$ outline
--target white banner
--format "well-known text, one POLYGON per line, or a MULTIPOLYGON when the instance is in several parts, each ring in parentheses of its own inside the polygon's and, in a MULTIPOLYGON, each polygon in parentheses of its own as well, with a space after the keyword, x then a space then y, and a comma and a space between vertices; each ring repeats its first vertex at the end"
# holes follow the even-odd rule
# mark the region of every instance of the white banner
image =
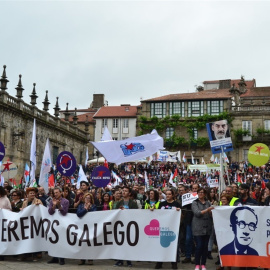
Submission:
POLYGON ((270 207, 266 206, 265 207, 259 206, 242 206, 238 207, 224 206, 219 206, 212 211, 213 215, 215 229, 222 266, 270 268, 270 207))
POLYGON ((118 165, 125 162, 135 161, 149 156, 155 153, 159 150, 164 148, 163 145, 163 138, 159 136, 156 130, 152 130, 151 134, 148 134, 132 138, 129 138, 125 140, 111 141, 91 142, 96 149, 104 156, 107 161, 111 163, 115 163, 118 165))
POLYGON ((163 162, 167 161, 167 160, 169 156, 169 152, 167 151, 158 151, 157 154, 157 161, 163 161, 163 162))
POLYGON ((197 193, 186 193, 182 195, 182 206, 184 206, 190 204, 196 199, 198 198, 198 197, 197 193))
POLYGON ((219 182, 218 179, 211 179, 207 180, 207 182, 210 188, 218 187, 219 186, 219 182))
POLYGON ((48 251, 50 256, 75 259, 114 259, 146 261, 175 261, 177 248, 181 211, 171 210, 157 210, 153 211, 143 210, 122 210, 100 211, 88 213, 83 218, 78 218, 76 214, 68 214, 64 216, 57 212, 53 215, 48 215, 48 209, 43 206, 30 206, 18 213, 11 212, 7 210, 0 209, 0 237, 1 241, 0 250, 0 255, 11 255, 41 251, 48 251))
POLYGON ((213 171, 217 170, 215 171, 220 171, 220 165, 216 164, 203 164, 205 165, 199 164, 195 164, 197 165, 188 165, 188 169, 192 170, 191 171, 195 170, 199 170, 201 172, 208 172, 213 171))

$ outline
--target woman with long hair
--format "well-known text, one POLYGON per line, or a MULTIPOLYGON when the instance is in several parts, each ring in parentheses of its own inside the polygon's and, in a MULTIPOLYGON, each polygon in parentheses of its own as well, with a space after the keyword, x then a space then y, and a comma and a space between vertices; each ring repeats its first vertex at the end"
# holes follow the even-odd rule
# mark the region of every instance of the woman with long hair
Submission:
POLYGON ((145 202, 144 207, 144 209, 158 209, 159 207, 160 202, 159 201, 159 192, 156 190, 153 189, 148 192, 149 195, 148 198, 145 202))
POLYGON ((67 199, 69 202, 69 208, 74 208, 74 201, 72 197, 71 196, 71 191, 69 187, 68 186, 64 186, 63 189, 63 198, 67 199))
MULTIPOLYGON (((93 195, 90 193, 85 193, 83 197, 82 201, 78 206, 77 211, 77 215, 80 219, 81 218, 86 214, 89 212, 93 212, 97 210, 96 205, 95 206, 93 195)), ((83 260, 83 258, 79 264, 80 265, 85 265, 86 260, 83 260)), ((88 264, 91 265, 93 265, 93 260, 88 260, 88 264)))
POLYGON ((104 193, 101 195, 101 199, 99 205, 97 206, 97 210, 99 211, 110 210, 110 197, 109 193, 104 193))
POLYGON ((7 193, 5 189, 1 186, 0 187, 0 208, 9 210, 13 210, 12 209, 9 199, 7 197, 7 193))
POLYGON ((208 200, 210 201, 211 205, 213 205, 217 206, 218 204, 218 200, 217 195, 214 188, 210 188, 208 196, 208 200))

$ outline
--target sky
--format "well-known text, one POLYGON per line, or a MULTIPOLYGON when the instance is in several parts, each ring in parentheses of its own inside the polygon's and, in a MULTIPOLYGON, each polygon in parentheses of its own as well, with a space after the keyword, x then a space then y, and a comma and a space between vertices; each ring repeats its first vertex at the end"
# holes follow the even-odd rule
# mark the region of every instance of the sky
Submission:
POLYGON ((1 27, 0 42, 0 71, 2 75, 2 66, 7 65, 6 71, 9 82, 7 92, 15 97, 19 74, 22 74, 22 83, 25 90, 23 100, 29 104, 34 82, 39 97, 37 107, 42 108, 46 90, 48 90, 51 112, 58 96, 61 109, 65 109, 67 101, 70 109, 90 107, 94 94, 104 94, 108 104, 112 106, 124 104, 139 105, 140 101, 169 94, 192 92, 206 80, 239 79, 243 74, 246 80, 256 79, 257 86, 269 86, 270 40, 270 1, 111 1, 0 1, 0 23, 1 27))

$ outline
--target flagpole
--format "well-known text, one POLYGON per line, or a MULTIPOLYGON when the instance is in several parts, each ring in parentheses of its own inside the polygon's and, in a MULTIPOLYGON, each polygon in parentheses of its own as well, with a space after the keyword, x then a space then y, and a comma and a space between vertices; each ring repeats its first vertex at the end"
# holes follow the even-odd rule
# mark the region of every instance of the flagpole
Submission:
POLYGON ((221 145, 222 153, 220 153, 220 174, 219 189, 219 202, 220 200, 221 195, 222 181, 224 181, 223 174, 223 155, 222 157, 223 153, 223 148, 221 145))
MULTIPOLYGON (((225 162, 226 176, 227 174, 228 183, 229 187, 231 185, 230 182, 228 171, 228 166, 227 162, 225 162)), ((223 147, 222 150, 223 152, 223 147)), ((223 154, 224 156, 224 151, 223 154)))

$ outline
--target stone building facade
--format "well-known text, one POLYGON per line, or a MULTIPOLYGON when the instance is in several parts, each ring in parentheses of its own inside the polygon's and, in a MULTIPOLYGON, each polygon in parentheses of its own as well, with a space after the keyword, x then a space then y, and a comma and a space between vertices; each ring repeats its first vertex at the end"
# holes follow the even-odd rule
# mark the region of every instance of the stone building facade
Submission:
MULTIPOLYGON (((94 118, 93 118, 96 112, 102 107, 107 107, 104 105, 107 105, 107 101, 105 101, 105 97, 104 94, 93 94, 93 100, 91 103, 89 108, 85 109, 79 109, 75 108, 74 110, 70 110, 68 107, 68 102, 65 110, 60 110, 60 118, 72 124, 76 124, 79 128, 88 132, 90 141, 97 141, 96 136, 95 138, 96 122, 94 118)), ((96 151, 92 144, 88 142, 88 149, 89 159, 91 159, 95 158, 95 155, 96 151)))
POLYGON ((161 136, 167 141, 166 148, 172 150, 178 150, 185 151, 188 160, 191 161, 191 153, 197 161, 201 161, 201 157, 208 163, 212 155, 209 142, 207 142, 208 136, 205 123, 198 123, 199 121, 203 122, 204 118, 224 114, 231 119, 230 127, 234 147, 234 151, 228 153, 229 161, 240 161, 247 160, 247 152, 251 145, 258 142, 266 143, 269 147, 270 141, 270 87, 256 87, 256 79, 245 81, 243 77, 241 79, 235 80, 204 81, 204 86, 199 86, 195 93, 171 94, 142 101, 142 108, 139 112, 138 123, 138 135, 143 132, 142 127, 146 126, 156 125, 161 136), (174 147, 169 143, 172 136, 177 136, 180 142, 178 147, 174 147), (178 121, 179 125, 168 125, 174 116, 177 118, 177 114, 179 117, 178 121), (204 142, 201 146, 198 142, 204 142), (195 127, 200 125, 200 129, 195 127))
POLYGON ((32 135, 33 123, 34 117, 36 120, 37 168, 36 169, 36 175, 39 175, 46 139, 49 138, 51 145, 51 153, 54 164, 58 155, 61 151, 70 151, 75 157, 78 163, 84 162, 86 149, 89 139, 88 124, 86 123, 84 130, 80 129, 76 121, 70 123, 59 118, 59 113, 60 109, 58 103, 58 97, 54 109, 54 116, 49 114, 49 108, 48 91, 46 91, 43 110, 37 109, 36 104, 37 95, 34 84, 30 105, 23 100, 23 88, 20 74, 18 85, 16 89, 17 93, 16 97, 9 95, 7 91, 7 86, 8 82, 6 74, 6 67, 4 66, 3 74, 0 80, 0 141, 4 144, 6 153, 5 157, 3 161, 9 160, 17 165, 18 171, 16 178, 18 181, 23 175, 26 162, 30 167, 30 151, 32 135))

